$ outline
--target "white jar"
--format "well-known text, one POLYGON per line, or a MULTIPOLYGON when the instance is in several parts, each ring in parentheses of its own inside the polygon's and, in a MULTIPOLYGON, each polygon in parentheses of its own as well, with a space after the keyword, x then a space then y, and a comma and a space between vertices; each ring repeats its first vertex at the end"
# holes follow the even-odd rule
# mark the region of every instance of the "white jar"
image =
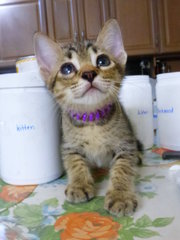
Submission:
POLYGON ((132 76, 126 76, 123 81, 120 93, 120 101, 127 115, 134 130, 136 136, 139 141, 143 144, 145 150, 146 149, 151 148, 153 145, 154 140, 153 131, 153 120, 152 97, 152 89, 149 80, 149 76, 143 75, 136 75, 132 76))
POLYGON ((52 96, 46 88, 45 85, 38 72, 25 72, 27 73, 9 74, 0 75, 0 177, 6 182, 11 184, 20 185, 39 184, 54 180, 62 174, 62 168, 60 158, 60 147, 58 115, 58 111, 52 96))
POLYGON ((172 73, 166 73, 157 75, 156 96, 157 96, 158 118, 159 143, 161 147, 162 147, 174 150, 180 150, 180 72, 176 72, 172 73))

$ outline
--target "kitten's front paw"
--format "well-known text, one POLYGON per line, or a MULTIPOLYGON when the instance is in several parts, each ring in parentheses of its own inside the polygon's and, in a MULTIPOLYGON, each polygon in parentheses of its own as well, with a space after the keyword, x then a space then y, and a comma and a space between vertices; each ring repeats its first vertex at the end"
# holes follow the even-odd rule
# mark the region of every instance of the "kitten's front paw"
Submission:
POLYGON ((67 200, 68 201, 74 203, 84 202, 88 201, 93 198, 95 193, 93 185, 89 184, 79 185, 73 184, 69 184, 66 189, 65 192, 67 200))
POLYGON ((111 190, 113 191, 108 191, 106 195, 105 200, 104 208, 112 214, 117 216, 121 216, 130 215, 134 212, 137 207, 138 203, 136 197, 136 196, 133 192, 129 191, 125 191, 111 190))

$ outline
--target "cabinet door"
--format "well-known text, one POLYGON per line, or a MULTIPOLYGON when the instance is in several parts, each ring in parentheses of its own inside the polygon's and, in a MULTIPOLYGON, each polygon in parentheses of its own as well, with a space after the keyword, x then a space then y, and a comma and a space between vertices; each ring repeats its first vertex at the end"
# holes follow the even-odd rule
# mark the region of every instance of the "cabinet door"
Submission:
POLYGON ((59 42, 64 43, 73 42, 75 38, 76 38, 78 33, 76 32, 78 31, 77 26, 77 12, 76 8, 77 2, 76 0, 46 0, 47 18, 48 31, 48 35, 55 40, 59 42))
POLYGON ((44 15, 43 0, 41 6, 41 1, 27 0, 26 1, 20 0, 8 0, 6 1, 1 1, 0 6, 0 66, 13 65, 18 57, 20 57, 34 54, 33 43, 33 36, 35 32, 39 31, 46 32, 46 27, 44 21, 45 20, 44 15))
POLYGON ((166 52, 180 52, 180 1, 178 0, 160 0, 158 3, 158 8, 160 27, 161 49, 161 52, 165 53, 166 52))
POLYGON ((155 1, 151 0, 114 0, 110 2, 111 12, 111 16, 115 17, 118 21, 120 25, 125 48, 128 53, 128 55, 132 55, 149 54, 157 52, 157 47, 158 43, 156 37, 156 32, 155 17, 156 19, 155 10, 155 1))
POLYGON ((109 6, 108 4, 108 0, 78 0, 78 13, 79 31, 80 39, 86 38, 84 39, 92 40, 96 39, 96 38, 98 34, 105 22, 110 16, 109 6))

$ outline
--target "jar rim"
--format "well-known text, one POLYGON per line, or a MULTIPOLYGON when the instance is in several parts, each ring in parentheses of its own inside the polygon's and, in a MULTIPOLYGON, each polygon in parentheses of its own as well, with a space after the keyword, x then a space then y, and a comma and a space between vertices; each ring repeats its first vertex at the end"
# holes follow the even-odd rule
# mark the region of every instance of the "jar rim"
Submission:
POLYGON ((11 73, 5 74, 0 75, 0 89, 15 88, 40 87, 45 87, 45 83, 41 77, 39 71, 33 71, 31 72, 11 73))
POLYGON ((123 78, 123 83, 133 82, 137 81, 136 82, 142 83, 146 83, 149 82, 149 78, 150 79, 148 75, 128 75, 123 78))
POLYGON ((180 79, 180 72, 176 71, 178 72, 163 73, 157 75, 157 80, 164 80, 162 79, 166 80, 164 79, 175 78, 173 79, 178 78, 180 79))

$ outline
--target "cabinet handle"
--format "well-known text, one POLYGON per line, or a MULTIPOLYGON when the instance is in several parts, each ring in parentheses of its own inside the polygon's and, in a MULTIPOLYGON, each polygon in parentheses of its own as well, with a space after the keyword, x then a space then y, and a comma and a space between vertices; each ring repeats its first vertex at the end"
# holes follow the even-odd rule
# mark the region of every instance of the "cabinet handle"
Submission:
POLYGON ((84 31, 82 31, 81 34, 81 41, 84 42, 84 31))
POLYGON ((77 43, 78 39, 78 35, 76 31, 74 34, 74 42, 77 43))
POLYGON ((159 40, 157 36, 155 39, 155 44, 157 48, 159 45, 159 40))

